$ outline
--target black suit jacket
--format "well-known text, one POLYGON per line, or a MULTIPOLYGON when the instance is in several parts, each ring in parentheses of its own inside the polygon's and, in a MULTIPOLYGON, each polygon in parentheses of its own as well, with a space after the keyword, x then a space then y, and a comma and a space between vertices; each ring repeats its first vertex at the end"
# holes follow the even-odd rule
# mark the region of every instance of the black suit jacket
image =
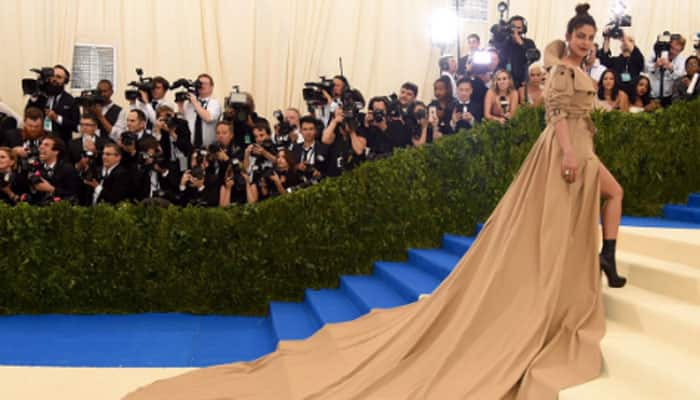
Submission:
POLYGON ((115 204, 128 199, 128 193, 132 180, 128 170, 120 164, 113 169, 109 175, 103 178, 102 185, 103 188, 97 200, 98 203, 105 202, 103 203, 115 204))
POLYGON ((70 163, 62 159, 57 162, 52 171, 47 170, 43 165, 41 168, 41 175, 51 184, 55 187, 54 196, 64 199, 75 200, 78 194, 80 183, 77 173, 70 163))
MULTIPOLYGON (((74 139, 68 144, 67 158, 72 165, 75 165, 81 158, 83 149, 82 138, 74 139)), ((95 144, 99 154, 101 153, 103 148, 104 148, 105 144, 112 142, 110 139, 106 139, 101 137, 96 137, 96 141, 95 144)), ((98 158, 98 164, 101 164, 101 159, 98 158)))
MULTIPOLYGON (((72 133, 77 130, 77 128, 80 117, 79 109, 73 97, 64 90, 61 94, 58 95, 58 101, 54 101, 52 108, 63 120, 61 125, 56 122, 52 123, 52 133, 62 139, 66 144, 70 142, 72 138, 72 133)), ((30 99, 26 106, 28 107, 40 105, 30 99)))
MULTIPOLYGON (((314 146, 314 167, 321 172, 322 176, 326 175, 328 163, 331 161, 328 158, 328 146, 324 144, 319 140, 316 140, 314 146)), ((302 162, 303 152, 303 143, 298 143, 293 145, 292 151, 292 155, 295 163, 298 164, 302 162)))

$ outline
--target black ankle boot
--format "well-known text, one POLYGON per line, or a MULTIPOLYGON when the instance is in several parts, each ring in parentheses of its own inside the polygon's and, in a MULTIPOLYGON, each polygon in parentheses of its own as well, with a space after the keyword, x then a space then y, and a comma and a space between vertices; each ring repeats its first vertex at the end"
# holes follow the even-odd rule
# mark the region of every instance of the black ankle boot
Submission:
POLYGON ((609 287, 614 288, 620 288, 625 286, 627 280, 623 277, 619 276, 616 270, 616 265, 615 261, 614 256, 610 257, 604 254, 600 254, 600 265, 607 278, 609 287))

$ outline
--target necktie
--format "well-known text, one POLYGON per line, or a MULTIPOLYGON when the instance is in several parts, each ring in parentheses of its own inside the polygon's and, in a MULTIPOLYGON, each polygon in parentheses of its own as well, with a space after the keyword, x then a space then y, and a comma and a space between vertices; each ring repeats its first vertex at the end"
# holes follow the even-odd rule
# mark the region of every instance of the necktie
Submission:
MULTIPOLYGON (((203 129, 202 122, 203 122, 199 114, 197 112, 196 116, 195 125, 195 142, 194 144, 196 148, 200 148, 202 146, 203 142, 203 129)), ((200 104, 201 103, 203 108, 206 108, 206 102, 200 100, 200 104)))

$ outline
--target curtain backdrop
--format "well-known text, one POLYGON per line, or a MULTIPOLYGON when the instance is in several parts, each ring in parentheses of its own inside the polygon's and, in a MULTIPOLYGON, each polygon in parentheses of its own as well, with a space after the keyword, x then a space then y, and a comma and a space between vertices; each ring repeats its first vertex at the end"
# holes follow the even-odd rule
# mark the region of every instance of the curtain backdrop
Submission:
MULTIPOLYGON (((71 68, 74 43, 114 45, 117 56, 116 103, 123 103, 124 84, 136 78, 135 67, 143 68, 147 76, 162 75, 171 81, 181 77, 193 78, 201 72, 208 72, 215 80, 215 96, 222 101, 234 83, 254 95, 258 111, 269 118, 274 109, 294 106, 305 109, 300 93, 304 82, 339 73, 338 58, 342 57, 345 76, 367 97, 397 91, 403 81, 413 81, 420 86, 419 98, 427 100, 432 96, 432 81, 438 76, 437 63, 441 51, 431 44, 430 27, 433 10, 449 5, 447 0, 69 0, 0 0, 0 32, 5 49, 1 67, 0 98, 18 111, 23 108, 20 79, 33 76, 27 69, 61 63, 71 68)), ((643 53, 647 54, 658 32, 668 29, 688 37, 700 30, 700 3, 696 0, 628 0, 634 24, 632 30, 643 53)), ((573 15, 574 2, 555 0, 511 0, 511 15, 519 14, 529 18, 529 35, 541 49, 552 39, 563 37, 567 20, 573 15)), ((470 32, 479 33, 485 44, 489 25, 497 20, 496 0, 489 0, 489 23, 462 23, 462 39, 470 32)), ((601 27, 609 18, 610 0, 592 0, 592 13, 601 27)), ((447 50, 455 55, 456 46, 447 50)), ((693 47, 690 41, 685 53, 693 47)))

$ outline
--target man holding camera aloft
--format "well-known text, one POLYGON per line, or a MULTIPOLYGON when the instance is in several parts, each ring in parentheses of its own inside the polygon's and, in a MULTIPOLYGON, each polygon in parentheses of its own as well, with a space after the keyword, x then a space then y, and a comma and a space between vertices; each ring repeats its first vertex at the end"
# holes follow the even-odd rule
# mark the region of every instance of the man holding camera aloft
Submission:
POLYGON ((328 153, 326 175, 329 176, 338 176, 343 172, 351 169, 358 164, 364 157, 367 146, 367 139, 358 133, 353 123, 345 121, 344 112, 342 107, 337 107, 332 118, 323 132, 321 142, 329 147, 328 153))
POLYGON ((622 37, 612 37, 609 27, 603 34, 604 38, 603 48, 599 55, 601 64, 614 71, 620 80, 620 88, 624 90, 628 96, 633 96, 636 89, 635 84, 644 68, 644 58, 641 52, 636 45, 633 38, 622 31, 622 37), (621 39, 621 52, 619 56, 611 57, 610 43, 611 37, 617 39, 621 39))
POLYGON ((150 92, 150 101, 146 102, 144 112, 146 113, 148 120, 148 124, 151 128, 155 124, 158 118, 158 114, 157 111, 160 106, 167 106, 175 110, 175 104, 165 99, 165 96, 170 87, 170 83, 162 76, 155 76, 152 81, 153 86, 150 92))
POLYGON ((216 131, 216 124, 220 116, 222 111, 220 103, 212 97, 214 85, 212 77, 207 74, 200 74, 196 79, 199 85, 196 96, 193 92, 188 94, 188 102, 178 102, 179 112, 184 116, 188 123, 192 134, 191 141, 195 148, 203 148, 208 146, 215 141, 216 131))
POLYGON ((113 128, 117 122, 121 113, 122 108, 118 105, 112 102, 113 88, 111 81, 104 79, 98 82, 96 90, 98 95, 102 98, 102 103, 96 102, 92 106, 84 110, 84 113, 88 113, 92 115, 96 118, 100 137, 105 139, 109 138, 113 128))
POLYGON ((173 165, 180 172, 184 171, 187 167, 187 161, 194 148, 190 142, 191 136, 187 121, 179 117, 175 114, 174 109, 167 105, 162 105, 157 108, 157 118, 153 128, 152 134, 159 142, 163 151, 166 160, 170 161, 173 165))
MULTIPOLYGON (((72 138, 72 134, 76 129, 80 115, 78 106, 73 97, 69 93, 65 91, 65 86, 70 82, 70 73, 63 65, 56 65, 53 69, 53 74, 49 79, 47 90, 48 99, 44 107, 44 129, 47 133, 51 133, 62 139, 64 143, 68 143, 72 138)), ((36 98, 30 98, 25 108, 42 106, 36 98)))
POLYGON ((505 69, 511 73, 513 80, 516 89, 519 88, 526 78, 528 62, 526 55, 528 50, 537 48, 533 40, 525 37, 527 30, 526 23, 524 17, 516 15, 511 18, 508 22, 511 28, 511 37, 499 47, 501 63, 500 67, 505 69))
POLYGON ((661 103, 664 107, 670 105, 672 101, 673 86, 675 81, 685 75, 685 58, 681 54, 687 41, 681 35, 672 34, 669 41, 657 41, 655 48, 646 60, 646 67, 651 85, 651 97, 661 103), (664 50, 663 43, 666 43, 668 50, 664 50))
POLYGON ((368 104, 368 111, 365 117, 364 125, 360 128, 363 132, 363 136, 367 138, 367 145, 369 156, 374 157, 388 155, 392 153, 394 148, 406 147, 412 144, 411 137, 411 133, 400 120, 391 119, 388 112, 389 106, 385 97, 373 97, 368 104))

